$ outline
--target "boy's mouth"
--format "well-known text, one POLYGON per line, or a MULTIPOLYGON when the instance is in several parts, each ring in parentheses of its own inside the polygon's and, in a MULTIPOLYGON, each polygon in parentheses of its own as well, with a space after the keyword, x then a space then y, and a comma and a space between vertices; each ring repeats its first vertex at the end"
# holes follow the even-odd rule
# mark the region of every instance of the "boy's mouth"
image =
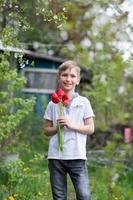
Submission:
POLYGON ((72 84, 64 83, 64 86, 68 87, 72 86, 72 84))

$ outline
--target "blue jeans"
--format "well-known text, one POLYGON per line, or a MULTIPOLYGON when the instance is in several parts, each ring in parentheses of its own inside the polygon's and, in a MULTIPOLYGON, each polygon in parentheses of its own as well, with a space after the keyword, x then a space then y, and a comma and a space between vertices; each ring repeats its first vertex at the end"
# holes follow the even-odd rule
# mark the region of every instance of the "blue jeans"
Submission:
POLYGON ((76 199, 79 200, 91 200, 90 194, 88 186, 88 174, 86 162, 85 160, 63 160, 49 159, 48 166, 49 166, 50 176, 51 187, 52 187, 53 200, 67 200, 67 174, 69 174, 76 192, 76 199))

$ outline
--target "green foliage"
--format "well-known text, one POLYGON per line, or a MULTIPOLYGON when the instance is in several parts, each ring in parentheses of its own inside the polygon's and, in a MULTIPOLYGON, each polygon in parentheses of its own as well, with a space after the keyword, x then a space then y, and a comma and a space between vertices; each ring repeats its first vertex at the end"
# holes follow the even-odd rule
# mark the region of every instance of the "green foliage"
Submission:
POLYGON ((20 129, 23 133, 19 138, 18 142, 14 144, 16 145, 13 147, 17 150, 16 151, 20 153, 21 157, 24 161, 28 160, 31 155, 34 155, 36 151, 39 153, 43 153, 46 158, 47 155, 49 138, 48 137, 44 135, 43 124, 43 117, 42 115, 40 116, 33 112, 30 113, 30 114, 23 119, 20 125, 20 129), (24 127, 27 127, 25 130, 24 127))
POLYGON ((106 141, 106 145, 103 147, 98 151, 97 150, 93 152, 93 151, 88 154, 89 165, 90 169, 91 167, 90 174, 92 169, 93 170, 91 176, 90 184, 91 184, 93 198, 97 200, 101 199, 110 200, 114 199, 123 200, 128 199, 132 200, 132 194, 133 196, 131 183, 132 177, 133 168, 132 157, 132 143, 130 144, 124 144, 123 141, 123 137, 121 133, 120 132, 116 132, 106 141))
POLYGON ((9 57, 7 55, 1 54, 0 57, 1 62, 0 63, 0 103, 1 101, 0 108, 0 116, 1 114, 0 123, 0 150, 2 151, 5 147, 6 142, 10 144, 14 137, 20 134, 20 132, 18 129, 20 123, 23 118, 24 118, 32 111, 34 103, 34 99, 23 99, 17 94, 20 94, 25 82, 25 79, 17 74, 16 69, 12 69, 8 60, 9 57))
MULTIPOLYGON (((1 19, 0 27, 1 33, 0 40, 4 51, 0 53, 0 116, 1 114, 0 123, 0 152, 5 150, 9 144, 11 145, 20 134, 19 126, 22 120, 32 111, 35 100, 33 98, 29 99, 24 99, 20 97, 20 95, 26 81, 22 76, 18 75, 16 68, 18 55, 20 57, 19 61, 22 61, 22 54, 19 53, 17 54, 9 51, 8 46, 16 47, 19 43, 18 39, 18 35, 20 31, 22 32, 30 28, 26 20, 26 17, 21 14, 24 12, 24 7, 18 1, 14 0, 7 1, 3 0, 0 3, 0 13, 2 14, 1 19)), ((19 47, 23 47, 20 44, 19 47)))
POLYGON ((132 198, 133 193, 132 192, 132 186, 131 181, 133 177, 132 178, 132 173, 128 172, 129 173, 125 172, 125 174, 118 174, 112 171, 110 173, 111 168, 106 166, 99 166, 95 164, 97 163, 91 163, 90 172, 90 183, 92 194, 92 199, 97 200, 101 199, 106 200, 124 200, 126 199, 131 200, 132 198), (111 175, 112 173, 112 177, 111 175))
POLYGON ((3 46, 7 46, 7 45, 15 47, 21 46, 22 47, 23 45, 19 43, 18 36, 21 30, 21 33, 23 33, 28 30, 30 30, 30 26, 27 20, 26 21, 26 16, 23 15, 25 9, 23 5, 21 5, 21 3, 17 1, 11 0, 7 2, 8 1, 1 0, 0 3, 0 7, 1 19, 0 28, 1 34, 0 39, 3 46))
POLYGON ((130 112, 132 107, 131 105, 132 97, 132 82, 129 76, 124 72, 131 66, 131 62, 129 65, 127 62, 123 62, 123 61, 120 55, 116 56, 114 61, 110 61, 110 62, 106 60, 104 63, 99 61, 98 58, 93 65, 94 65, 92 69, 94 74, 92 86, 92 88, 88 94, 88 91, 84 91, 84 94, 89 97, 91 101, 96 115, 96 122, 97 128, 102 130, 102 131, 110 129, 110 126, 114 124, 126 124, 131 126, 132 122, 132 113, 130 112))
POLYGON ((3 199, 7 199, 12 196, 15 200, 30 200, 28 199, 36 200, 51 199, 51 193, 48 178, 49 180, 49 175, 47 170, 45 169, 46 163, 46 161, 44 161, 43 155, 37 154, 39 155, 35 155, 35 157, 28 161, 32 164, 31 165, 30 167, 25 164, 21 159, 14 161, 7 162, 0 166, 0 186, 1 184, 0 191, 0 198, 3 200, 3 199), (35 173, 34 170, 36 165, 38 165, 38 173, 35 173), (41 172, 39 171, 41 168, 41 172))
POLYGON ((20 184, 22 183, 24 177, 24 173, 23 169, 24 167, 24 163, 20 160, 16 161, 13 161, 8 163, 4 163, 6 164, 2 165, 0 171, 2 172, 0 173, 2 184, 4 184, 8 189, 9 187, 9 191, 13 191, 14 188, 17 183, 20 184))

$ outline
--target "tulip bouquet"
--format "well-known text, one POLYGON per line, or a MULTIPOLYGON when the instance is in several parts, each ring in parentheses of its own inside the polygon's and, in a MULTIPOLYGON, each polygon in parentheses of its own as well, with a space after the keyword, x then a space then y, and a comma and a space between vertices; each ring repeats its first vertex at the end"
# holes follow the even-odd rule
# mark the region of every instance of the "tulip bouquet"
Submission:
MULTIPOLYGON (((65 92, 60 88, 58 88, 57 91, 51 94, 51 98, 52 102, 59 105, 60 116, 63 116, 64 114, 64 106, 67 106, 69 103, 69 98, 65 92)), ((63 141, 61 127, 58 123, 57 125, 58 133, 58 147, 59 151, 63 151, 63 141)))

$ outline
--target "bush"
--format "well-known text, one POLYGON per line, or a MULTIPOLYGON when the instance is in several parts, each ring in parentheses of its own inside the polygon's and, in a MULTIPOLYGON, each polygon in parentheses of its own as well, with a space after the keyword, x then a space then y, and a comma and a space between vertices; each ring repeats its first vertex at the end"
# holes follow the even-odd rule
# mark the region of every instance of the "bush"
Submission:
POLYGON ((45 199, 49 200, 51 195, 50 187, 48 179, 49 179, 49 174, 47 170, 46 169, 46 162, 43 155, 38 154, 33 157, 29 162, 29 166, 24 163, 21 159, 14 161, 7 162, 2 164, 0 168, 0 199, 4 200, 5 199, 9 199, 10 196, 16 200, 41 200, 45 199))

